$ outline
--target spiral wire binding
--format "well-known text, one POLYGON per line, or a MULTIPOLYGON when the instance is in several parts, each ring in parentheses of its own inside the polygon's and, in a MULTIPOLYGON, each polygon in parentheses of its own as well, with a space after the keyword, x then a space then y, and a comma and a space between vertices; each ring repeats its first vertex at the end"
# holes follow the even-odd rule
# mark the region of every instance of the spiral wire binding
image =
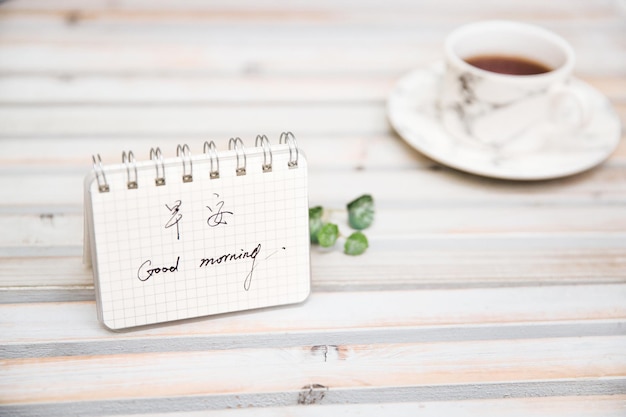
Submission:
POLYGON ((126 165, 127 179, 127 189, 138 189, 138 182, 137 169, 134 154, 132 151, 129 151, 128 154, 124 151, 122 154, 122 163, 126 165), (131 164, 132 166, 133 175, 131 178, 131 164))
POLYGON ((268 139, 266 135, 257 135, 255 142, 255 148, 261 146, 263 150, 263 157, 262 172, 272 172, 272 161, 273 159, 271 147, 268 139), (268 154, 269 156, 269 163, 268 160, 268 154))
POLYGON ((161 151, 159 147, 155 148, 151 148, 150 153, 150 159, 155 162, 156 171, 156 175, 155 182, 156 186, 160 186, 165 185, 164 163, 161 151), (159 164, 161 167, 161 176, 159 176, 159 164))
POLYGON ((246 166, 247 162, 245 150, 245 147, 242 140, 238 137, 229 139, 229 150, 235 149, 237 161, 236 171, 236 175, 239 176, 246 175, 246 166), (242 158, 243 160, 243 165, 239 165, 242 158))
POLYGON ((99 192, 109 192, 109 186, 106 179, 105 173, 102 166, 102 162, 101 158, 99 154, 97 154, 97 162, 96 160, 96 156, 92 155, 93 166, 96 176, 98 187, 99 192))
POLYGON ((177 145, 177 156, 181 157, 182 162, 183 166, 183 175, 182 179, 184 183, 193 182, 193 167, 191 158, 191 154, 188 144, 181 145, 177 145), (187 161, 189 164, 189 173, 187 173, 187 161))
MULTIPOLYGON (((247 157, 244 144, 240 137, 230 138, 228 148, 235 151, 236 157, 236 176, 246 175, 247 157)), ((132 151, 123 151, 122 156, 122 162, 125 166, 127 177, 127 189, 138 189, 138 176, 136 160, 132 151)), ((193 167, 191 153, 189 146, 186 144, 177 146, 177 157, 181 158, 183 169, 182 179, 184 183, 193 181, 193 167)), ((219 155, 214 141, 204 141, 203 153, 210 159, 210 179, 220 178, 219 155)), ((289 145, 289 159, 287 163, 289 168, 298 168, 299 152, 295 137, 292 132, 283 132, 280 136, 279 143, 289 145)), ((273 159, 272 147, 266 135, 257 135, 255 142, 255 147, 261 147, 263 151, 263 160, 262 169, 264 173, 272 171, 273 159)), ((165 170, 163 157, 160 148, 150 148, 150 160, 154 162, 156 171, 155 184, 159 186, 165 185, 165 170)), ((110 190, 103 167, 101 158, 98 154, 92 156, 94 170, 99 192, 109 192, 110 190)))
POLYGON ((289 152, 290 158, 288 162, 288 168, 296 168, 298 165, 299 153, 295 137, 292 132, 283 132, 280 137, 279 143, 281 144, 285 143, 289 145, 289 152))
POLYGON ((219 178, 220 174, 219 173, 219 159, 214 141, 209 142, 205 141, 204 143, 203 152, 209 156, 210 160, 210 179, 214 179, 219 178), (214 161, 215 163, 215 170, 214 167, 214 161))

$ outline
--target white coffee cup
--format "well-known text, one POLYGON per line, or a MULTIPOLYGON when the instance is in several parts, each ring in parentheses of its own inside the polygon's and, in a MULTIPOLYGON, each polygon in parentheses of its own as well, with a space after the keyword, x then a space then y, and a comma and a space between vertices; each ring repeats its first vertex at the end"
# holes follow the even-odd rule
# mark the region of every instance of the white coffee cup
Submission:
POLYGON ((497 20, 472 23, 454 30, 445 40, 445 58, 446 68, 442 83, 439 103, 442 123, 449 132, 455 136, 493 147, 501 147, 515 141, 531 137, 535 140, 544 139, 536 132, 541 126, 542 132, 549 130, 551 135, 570 132, 582 128, 591 116, 587 99, 578 91, 569 86, 575 59, 573 49, 563 38, 541 27, 518 22, 497 20), (513 65, 513 74, 500 72, 478 63, 473 64, 468 63, 480 57, 491 60, 491 64, 506 63, 513 65), (519 74, 526 60, 545 67, 535 74, 529 75, 519 74))

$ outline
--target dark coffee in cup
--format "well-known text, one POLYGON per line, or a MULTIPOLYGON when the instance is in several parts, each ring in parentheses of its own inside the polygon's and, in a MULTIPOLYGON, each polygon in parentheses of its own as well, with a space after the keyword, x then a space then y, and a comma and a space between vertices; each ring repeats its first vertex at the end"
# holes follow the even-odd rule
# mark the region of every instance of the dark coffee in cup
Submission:
POLYGON ((549 72, 553 69, 537 61, 523 57, 499 55, 479 55, 464 59, 468 64, 487 71, 503 74, 514 75, 535 75, 549 72))

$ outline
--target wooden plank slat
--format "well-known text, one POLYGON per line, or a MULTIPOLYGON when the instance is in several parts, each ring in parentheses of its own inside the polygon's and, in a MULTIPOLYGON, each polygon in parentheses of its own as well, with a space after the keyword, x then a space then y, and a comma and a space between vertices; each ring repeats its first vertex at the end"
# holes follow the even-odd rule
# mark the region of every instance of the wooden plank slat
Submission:
MULTIPOLYGON (((455 0, 424 0, 418 5, 408 0, 390 0, 383 4, 376 2, 367 2, 359 6, 358 10, 354 10, 354 3, 349 0, 321 0, 314 3, 279 0, 259 0, 252 4, 245 0, 215 0, 209 3, 196 0, 184 0, 173 3, 145 0, 121 0, 112 4, 104 0, 93 0, 89 2, 78 0, 66 0, 62 2, 52 3, 42 0, 20 0, 22 1, 6 4, 5 9, 12 11, 58 11, 82 9, 105 12, 118 11, 178 11, 227 10, 256 12, 283 10, 305 11, 316 10, 333 10, 358 15, 360 11, 388 11, 413 12, 422 11, 434 13, 465 13, 472 10, 485 13, 484 7, 480 2, 472 3, 459 3, 455 0)), ((602 0, 590 2, 583 0, 554 0, 548 4, 540 0, 528 0, 523 2, 509 2, 502 4, 493 5, 493 9, 499 11, 505 10, 526 11, 547 15, 567 12, 568 19, 577 15, 591 17, 621 10, 614 1, 602 0)))
POLYGON ((8 27, 14 30, 27 27, 35 22, 52 28, 51 22, 58 21, 64 24, 60 28, 102 25, 116 23, 129 23, 151 25, 177 25, 185 22, 188 29, 194 29, 198 23, 237 26, 243 24, 256 28, 271 24, 279 25, 294 21, 305 27, 316 25, 341 25, 347 28, 368 25, 379 27, 383 25, 402 27, 410 23, 419 27, 435 22, 440 26, 460 21, 468 17, 487 19, 497 17, 501 19, 535 20, 554 23, 566 7, 569 12, 568 22, 605 23, 617 22, 623 11, 615 2, 605 1, 591 3, 580 1, 575 5, 568 1, 567 6, 556 4, 511 2, 486 8, 479 4, 461 4, 453 0, 435 2, 431 0, 417 5, 405 2, 389 2, 383 5, 370 2, 357 10, 347 9, 345 4, 329 4, 328 2, 298 5, 293 2, 272 3, 270 8, 262 4, 239 6, 235 3, 219 4, 185 4, 167 5, 160 2, 155 5, 136 3, 120 4, 73 4, 65 2, 56 6, 20 2, 0 10, 0 18, 20 24, 8 27))
MULTIPOLYGON (((300 131, 297 126, 290 127, 298 139, 298 143, 309 161, 310 168, 316 177, 320 175, 320 171, 377 170, 403 171, 412 176, 411 183, 423 190, 424 197, 428 198, 435 187, 454 187, 452 195, 464 194, 463 189, 469 189, 470 182, 491 189, 498 188, 499 193, 507 194, 524 192, 532 194, 541 193, 542 188, 549 190, 549 194, 559 195, 562 191, 569 192, 574 188, 595 193, 600 198, 613 194, 612 188, 620 188, 620 168, 596 169, 584 175, 558 181, 543 182, 543 188, 537 185, 495 181, 472 177, 468 179, 445 172, 428 176, 428 180, 421 179, 424 174, 418 175, 409 171, 428 169, 440 166, 421 154, 391 132, 381 135, 372 134, 354 135, 318 135, 300 131)), ((282 130, 278 127, 262 131, 251 126, 244 129, 234 128, 229 132, 218 132, 210 131, 196 135, 144 137, 140 136, 74 137, 7 138, 0 140, 0 177, 13 172, 22 177, 25 172, 29 174, 40 172, 45 176, 54 175, 54 171, 85 173, 91 168, 90 155, 100 154, 105 163, 121 162, 121 150, 133 150, 138 160, 147 160, 150 148, 158 145, 166 155, 173 156, 178 144, 187 143, 194 155, 201 152, 204 140, 214 140, 219 149, 225 149, 229 135, 237 134, 248 144, 253 144, 253 138, 259 133, 266 134, 274 144, 282 130)), ((626 140, 622 140, 604 166, 626 165, 626 140)), ((482 187, 473 191, 482 194, 482 187)))
MULTIPOLYGON (((417 235, 437 237, 444 234, 452 238, 465 235, 531 234, 543 232, 584 237, 589 233, 626 234, 626 220, 623 215, 624 204, 588 204, 573 208, 547 204, 541 207, 528 207, 525 202, 512 201, 497 207, 489 207, 482 203, 467 202, 462 212, 455 208, 444 207, 449 201, 438 202, 422 203, 416 202, 412 206, 400 208, 381 207, 376 214, 376 223, 366 231, 373 241, 393 238, 405 240, 417 235), (592 217, 590 221, 581 224, 580 219, 592 217), (510 217, 516 218, 517 224, 510 224, 510 217), (415 221, 415 219, 428 219, 428 221, 415 221)), ((7 231, 0 240, 0 248, 29 247, 81 246, 83 242, 83 216, 81 212, 68 214, 51 212, 43 213, 13 215, 9 214, 0 215, 0 229, 7 231)), ((349 227, 346 220, 348 214, 344 209, 331 216, 328 221, 334 222, 347 231, 349 227)))
MULTIPOLYGON (((287 130, 300 132, 299 137, 325 136, 355 137, 390 136, 393 131, 388 123, 384 102, 346 103, 320 103, 312 102, 296 106, 286 103, 221 105, 217 104, 140 106, 130 105, 104 106, 95 105, 39 106, 9 106, 0 111, 0 139, 81 138, 123 137, 150 138, 160 138, 193 137, 198 139, 209 136, 226 138, 236 135, 255 138, 259 132, 276 133, 287 130)), ((626 105, 616 107, 619 117, 626 121, 626 105)))
POLYGON ((414 415, 417 408, 420 415, 430 416, 433 411, 441 410, 452 416, 474 416, 482 410, 478 404, 484 403, 484 407, 496 407, 492 411, 502 413, 485 415, 502 415, 512 413, 506 406, 511 405, 515 410, 513 415, 550 416, 559 411, 573 411, 567 416, 605 416, 622 415, 620 383, 611 381, 599 381, 585 384, 587 394, 580 398, 572 397, 571 393, 582 385, 581 383, 535 383, 517 384, 513 386, 516 394, 526 394, 525 398, 519 400, 511 399, 511 386, 506 387, 505 399, 493 400, 500 392, 498 386, 480 387, 453 386, 409 389, 403 396, 393 395, 391 391, 378 390, 377 394, 387 399, 376 404, 363 404, 371 393, 364 390, 358 390, 359 405, 345 403, 341 392, 326 390, 322 387, 305 387, 297 393, 243 395, 233 400, 227 396, 208 398, 200 396, 177 398, 119 401, 82 402, 67 404, 55 404, 2 407, 13 415, 22 417, 46 415, 50 417, 74 415, 130 416, 142 411, 150 416, 167 416, 174 412, 178 415, 191 416, 255 415, 250 413, 256 411, 261 415, 311 416, 330 411, 340 416, 347 415, 370 416, 368 411, 388 410, 401 413, 396 415, 414 415), (459 401, 465 391, 470 391, 475 399, 459 401), (594 410, 604 414, 593 413, 591 406, 596 399, 600 402, 594 410), (564 400, 561 396, 568 396, 568 407, 559 407, 564 400), (599 387, 611 385, 615 387, 602 393, 599 387), (537 397, 546 397, 545 391, 551 392, 552 396, 543 400, 537 397), (443 395, 447 398, 454 397, 454 401, 442 402, 443 395), (435 410, 426 407, 430 404, 437 404, 435 410), (530 414, 516 414, 520 405, 519 411, 526 411, 530 414), (315 403, 316 407, 302 407, 315 403), (404 414, 412 409, 414 414, 404 414), (581 406, 574 411, 577 404, 581 406))
MULTIPOLYGON (((484 236, 424 236, 420 239, 400 239, 401 244, 393 243, 398 237, 370 239, 372 245, 366 254, 356 258, 349 258, 341 253, 341 246, 330 252, 315 247, 311 254, 313 290, 339 291, 354 290, 436 288, 484 288, 504 286, 621 283, 626 282, 625 234, 576 236, 567 234, 550 238, 525 235, 484 236)), ((80 246, 28 250, 18 248, 10 252, 1 248, 0 268, 0 300, 25 302, 33 299, 51 301, 62 299, 72 299, 71 291, 77 291, 75 296, 85 300, 84 290, 93 288, 92 271, 83 266, 80 246), (66 289, 65 295, 54 291, 66 289), (38 288, 51 294, 34 291, 38 288)), ((91 292, 86 299, 94 299, 91 292)))
MULTIPOLYGON (((157 104, 196 104, 218 102, 222 104, 248 102, 276 103, 281 102, 305 102, 309 103, 356 102, 384 101, 395 80, 390 77, 375 76, 349 77, 330 76, 324 77, 305 76, 299 77, 269 77, 251 76, 243 78, 237 77, 92 77, 75 77, 64 79, 58 77, 30 76, 0 77, 0 104, 4 106, 10 105, 63 104, 75 103, 80 104, 87 103, 122 104, 126 103, 150 106, 157 104)), ((614 85, 608 87, 606 91, 619 91, 619 80, 614 85)), ((626 81, 623 90, 626 97, 626 81)))
MULTIPOLYGON (((442 59, 440 46, 432 47, 432 41, 421 44, 417 42, 384 44, 377 48, 376 59, 373 59, 371 41, 355 43, 353 39, 350 50, 337 44, 319 45, 306 42, 306 38, 289 45, 279 39, 269 39, 264 42, 273 42, 273 48, 222 41, 216 44, 175 43, 169 38, 155 45, 149 38, 140 43, 105 43, 96 40, 89 43, 64 43, 62 47, 39 39, 29 42, 0 40, 0 74, 60 75, 64 79, 75 74, 160 75, 232 76, 253 75, 329 75, 340 74, 363 75, 390 74, 398 76, 412 68, 442 59)), ((232 34, 220 33, 216 34, 196 33, 194 39, 228 39, 232 34)), ((289 40, 293 33, 288 32, 280 36, 289 40)), ((441 41, 443 34, 435 34, 436 38, 441 41)), ((311 34, 308 38, 315 37, 321 34, 311 34)))
MULTIPOLYGON (((342 210, 350 200, 364 193, 372 194, 379 208, 392 209, 406 209, 413 208, 426 210, 446 206, 452 212, 459 204, 470 209, 479 206, 490 206, 491 211, 513 206, 547 206, 531 208, 539 212, 556 210, 557 206, 562 206, 572 203, 575 207, 563 208, 574 213, 578 210, 586 210, 591 206, 597 206, 612 212, 625 202, 624 191, 626 185, 623 180, 626 168, 618 159, 614 165, 611 160, 598 168, 577 176, 545 182, 519 182, 501 181, 464 175, 452 170, 427 169, 437 165, 424 159, 414 161, 416 169, 402 169, 412 156, 408 156, 404 162, 400 161, 400 169, 388 168, 394 163, 389 159, 384 165, 367 169, 370 160, 374 164, 376 150, 385 148, 384 143, 376 141, 372 144, 352 143, 344 148, 337 147, 337 151, 312 148, 309 153, 305 142, 311 139, 302 139, 303 147, 307 155, 310 168, 309 183, 309 201, 311 206, 319 205, 342 210), (365 154, 352 156, 351 162, 343 160, 342 152, 349 152, 350 148, 367 150, 365 154), (401 188, 390 186, 396 183, 399 172, 408 187, 401 188), (334 187, 339 176, 346 187, 342 189, 334 187), (365 169, 351 170, 353 164, 365 169)), ((89 148, 93 153, 85 152, 82 159, 84 165, 54 170, 37 168, 35 162, 39 159, 33 159, 32 168, 23 167, 6 172, 0 172, 0 188, 5 190, 32 189, 38 193, 7 192, 0 204, 4 208, 38 206, 42 207, 29 212, 38 214, 60 213, 55 207, 66 207, 68 213, 82 213, 84 176, 91 170, 90 155, 100 153, 96 145, 89 148)), ((104 163, 118 163, 120 148, 102 155, 104 163)), ((167 148, 161 147, 168 157, 175 147, 167 148)), ((390 158, 401 149, 387 150, 390 158)), ((592 222, 603 222, 602 218, 588 218, 592 222)), ((479 216, 468 221, 486 221, 479 216)), ((571 230, 580 230, 582 226, 576 226, 571 230)), ((141 153, 136 151, 137 159, 141 158, 141 153)), ((151 146, 160 146, 157 141, 151 146)))
MULTIPOLYGON (((485 235, 532 236, 536 233, 549 232, 556 235, 581 237, 581 247, 586 247, 584 237, 592 238, 603 233, 617 237, 626 233, 626 221, 623 217, 623 206, 586 206, 573 209, 559 207, 518 207, 514 204, 493 208, 481 206, 472 206, 468 205, 460 214, 458 210, 442 207, 417 206, 406 209, 378 209, 376 224, 366 231, 374 242, 380 240, 381 249, 385 247, 385 240, 394 239, 409 240, 417 236, 436 238, 445 235, 452 239, 459 236, 470 235, 478 236, 485 235), (595 214, 596 221, 581 224, 580 219, 595 214), (518 223, 512 226, 508 221, 510 217, 515 217, 518 223), (427 222, 414 222, 415 218, 429 219, 427 222)), ((0 241, 0 248, 81 246, 83 237, 83 214, 65 214, 43 213, 32 215, 0 215, 0 227, 8 231, 0 241)), ((344 218, 337 213, 331 220, 347 231, 349 227, 344 218)))
MULTIPOLYGON (((188 41, 175 43, 170 37, 155 45, 153 39, 154 33, 146 33, 145 38, 129 44, 127 35, 121 38, 125 43, 106 43, 111 39, 108 30, 106 39, 71 43, 60 41, 62 46, 39 39, 33 40, 0 41, 0 74, 56 75, 68 80, 74 75, 113 75, 226 76, 259 75, 291 76, 295 75, 368 76, 385 74, 396 78, 412 69, 429 65, 442 58, 441 44, 446 34, 458 25, 452 25, 444 30, 433 33, 399 33, 392 39, 381 40, 382 32, 373 37, 372 32, 364 32, 361 37, 345 39, 339 42, 336 35, 327 40, 325 46, 309 41, 325 35, 327 28, 298 37, 289 31, 267 39, 257 38, 259 43, 272 43, 271 49, 240 40, 241 44, 194 44, 197 39, 236 38, 236 33, 193 33, 188 41)), ((572 27, 567 39, 578 53, 575 74, 581 78, 622 75, 626 60, 623 56, 623 47, 614 40, 620 36, 621 26, 617 26, 614 33, 606 34, 607 38, 588 37, 576 38, 577 27, 572 27), (601 67, 596 63, 600 61, 605 62, 601 67)), ((605 26, 601 25, 594 29, 599 35, 605 32, 605 26)))
POLYGON ((348 106, 343 105, 313 104, 294 107, 283 104, 260 106, 244 103, 231 106, 216 105, 180 106, 167 105, 150 108, 139 106, 116 106, 103 108, 84 106, 30 106, 23 108, 9 107, 0 112, 0 137, 55 135, 63 136, 124 135, 139 135, 155 137, 163 135, 205 135, 209 132, 221 131, 223 137, 234 133, 243 135, 247 133, 255 136, 259 132, 282 129, 298 130, 321 134, 349 134, 387 132, 388 128, 383 105, 365 103, 348 106))
MULTIPOLYGON (((266 134, 272 143, 276 144, 281 132, 280 127, 274 127, 265 131, 257 130, 252 126, 233 127, 230 132, 221 132, 210 131, 194 136, 166 136, 160 135, 156 137, 127 136, 117 137, 61 137, 24 139, 6 138, 0 141, 0 167, 4 168, 0 174, 6 173, 15 168, 18 172, 26 170, 33 172, 52 168, 86 173, 90 168, 90 155, 100 154, 105 163, 121 162, 121 151, 127 149, 133 150, 138 160, 147 160, 150 148, 158 145, 167 156, 172 156, 178 144, 187 143, 194 155, 202 152, 202 145, 205 140, 215 140, 218 149, 225 149, 230 135, 239 135, 249 147, 253 145, 256 134, 261 133, 266 134)), ((416 168, 432 165, 426 158, 408 148, 406 144, 391 135, 307 135, 289 126, 297 138, 299 144, 314 170, 345 170, 357 167, 366 168, 391 167, 395 169, 416 168)), ((626 145, 622 158, 626 160, 626 145)), ((622 155, 615 155, 616 160, 622 155)))
POLYGON ((349 292, 314 292, 306 302, 287 307, 183 321, 174 325, 153 326, 128 332, 113 333, 98 324, 94 302, 0 304, 0 335, 1 357, 15 358, 36 356, 83 355, 86 349, 95 354, 105 354, 112 343, 116 344, 115 353, 130 353, 138 348, 142 351, 161 352, 176 350, 203 350, 209 347, 221 349, 279 344, 294 345, 303 344, 307 334, 325 344, 346 343, 352 333, 357 335, 352 342, 375 343, 384 340, 399 342, 423 342, 420 332, 431 332, 430 341, 439 329, 438 338, 443 341, 489 339, 502 339, 509 325, 518 338, 547 338, 557 336, 561 325, 579 326, 579 330, 606 325, 615 334, 623 334, 625 329, 618 326, 626 320, 626 284, 589 285, 477 289, 349 292), (33 352, 11 348, 31 343, 33 352), (384 332, 386 339, 378 339, 380 331, 384 332), (47 351, 37 348, 37 344, 47 346, 47 351), (279 335, 290 335, 286 340, 279 335), (70 342, 74 347, 64 348, 70 342), (98 349, 98 343, 106 346, 98 349), (144 341, 135 346, 135 341, 144 341))
POLYGON ((622 382, 626 373, 626 336, 603 337, 478 341, 447 343, 345 345, 326 355, 308 346, 277 349, 258 348, 211 351, 133 354, 93 355, 82 357, 59 357, 3 360, 0 384, 0 403, 8 405, 86 401, 163 398, 196 395, 224 395, 232 397, 254 393, 298 393, 304 387, 316 384, 338 393, 347 402, 359 389, 397 387, 419 387, 439 385, 484 385, 514 383, 520 381, 566 382, 604 379, 622 382))
MULTIPOLYGON (((273 77, 251 74, 243 77, 231 76, 156 76, 152 75, 134 76, 56 76, 52 75, 47 76, 9 75, 0 76, 0 105, 4 106, 88 104, 134 104, 148 106, 169 104, 190 105, 195 104, 257 102, 267 104, 283 102, 328 103, 340 102, 344 103, 385 101, 397 78, 390 74, 314 76, 310 75, 273 77)), ((587 77, 584 79, 598 89, 612 101, 618 103, 626 103, 626 80, 622 77, 587 77)))

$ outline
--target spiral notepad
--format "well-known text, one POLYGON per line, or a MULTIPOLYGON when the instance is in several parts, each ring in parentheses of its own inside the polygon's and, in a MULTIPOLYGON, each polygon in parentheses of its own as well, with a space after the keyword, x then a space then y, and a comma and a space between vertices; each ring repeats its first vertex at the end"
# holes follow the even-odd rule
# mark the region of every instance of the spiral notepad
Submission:
POLYGON ((164 158, 160 148, 150 150, 150 159, 136 161, 132 152, 122 153, 122 164, 103 165, 99 156, 94 158, 94 169, 85 179, 85 260, 93 266, 99 320, 109 329, 119 329, 162 322, 300 302, 308 296, 310 289, 307 173, 307 164, 291 133, 283 133, 278 145, 271 145, 266 136, 258 136, 254 147, 247 149, 239 138, 230 140, 228 150, 218 152, 213 142, 206 142, 202 153, 192 155, 188 146, 177 146, 176 157, 164 158))

